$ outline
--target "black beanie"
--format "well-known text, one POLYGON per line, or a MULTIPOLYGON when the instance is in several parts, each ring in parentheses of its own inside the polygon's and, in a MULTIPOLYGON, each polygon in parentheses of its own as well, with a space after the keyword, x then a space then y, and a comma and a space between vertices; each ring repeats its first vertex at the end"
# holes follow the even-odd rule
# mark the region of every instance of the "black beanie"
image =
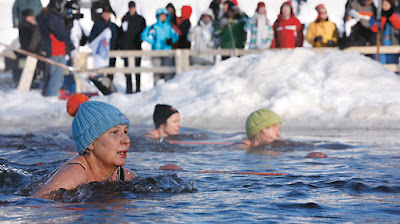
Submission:
POLYGON ((22 15, 24 19, 25 18, 28 16, 34 16, 35 15, 33 10, 29 8, 30 9, 26 9, 22 11, 22 15))
POLYGON ((175 113, 180 113, 176 109, 169 105, 163 104, 157 104, 154 111, 153 116, 153 120, 156 128, 158 128, 161 124, 165 123, 168 118, 175 113))
POLYGON ((135 7, 135 2, 134 1, 130 1, 128 5, 129 9, 131 7, 135 7))

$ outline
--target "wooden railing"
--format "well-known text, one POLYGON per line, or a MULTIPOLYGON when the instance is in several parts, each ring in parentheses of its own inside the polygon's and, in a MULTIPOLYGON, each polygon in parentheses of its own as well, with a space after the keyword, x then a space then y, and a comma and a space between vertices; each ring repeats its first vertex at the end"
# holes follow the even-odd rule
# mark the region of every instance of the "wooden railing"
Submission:
MULTIPOLYGON (((187 71, 209 68, 212 65, 190 65, 190 56, 200 56, 198 55, 207 56, 238 56, 250 54, 255 54, 263 52, 263 50, 226 49, 205 50, 199 51, 184 49, 179 49, 177 50, 148 51, 134 50, 126 50, 110 51, 109 58, 128 58, 129 67, 111 67, 96 69, 89 69, 86 67, 78 67, 75 69, 91 73, 103 74, 112 73, 138 73, 145 72, 168 73, 179 73, 187 71), (175 66, 145 67, 135 67, 135 57, 175 57, 175 66)), ((362 47, 350 47, 343 50, 344 51, 353 51, 365 55, 376 54, 376 46, 364 46, 362 47)), ((400 54, 400 46, 382 46, 380 49, 380 54, 400 54)), ((400 70, 398 64, 385 64, 384 66, 389 70, 396 72, 400 70)), ((327 50, 337 49, 339 48, 308 48, 317 53, 321 53, 327 50)), ((80 58, 84 60, 91 56, 90 54, 82 52, 80 58)), ((274 51, 280 49, 268 49, 274 51)))
MULTIPOLYGON (((92 55, 89 53, 78 52, 74 58, 74 69, 79 72, 85 72, 89 74, 141 73, 145 72, 156 73, 179 73, 192 70, 196 70, 208 68, 213 65, 190 65, 190 56, 238 56, 250 54, 255 54, 263 52, 263 50, 226 49, 218 49, 197 51, 186 49, 179 49, 175 50, 162 50, 154 51, 132 50, 126 50, 110 51, 109 58, 128 58, 128 67, 110 67, 95 69, 88 68, 88 59, 92 55), (135 57, 147 58, 156 57, 174 57, 175 61, 175 66, 141 67, 135 67, 135 57)), ((376 46, 363 46, 361 47, 350 47, 343 50, 344 51, 352 51, 367 55, 376 54, 377 49, 376 46)), ((380 54, 400 54, 400 46, 382 46, 380 49, 380 54)), ((80 92, 85 91, 83 81, 78 75, 74 75, 79 87, 76 91, 80 92)), ((385 64, 384 66, 389 70, 396 72, 399 71, 399 64, 385 64)), ((339 49, 337 48, 308 48, 317 53, 321 53, 327 50, 339 49)), ((0 54, 0 57, 12 57, 9 55, 4 55, 0 54)), ((269 51, 274 51, 280 49, 269 49, 269 51)), ((30 86, 30 83, 29 83, 24 86, 30 86)))

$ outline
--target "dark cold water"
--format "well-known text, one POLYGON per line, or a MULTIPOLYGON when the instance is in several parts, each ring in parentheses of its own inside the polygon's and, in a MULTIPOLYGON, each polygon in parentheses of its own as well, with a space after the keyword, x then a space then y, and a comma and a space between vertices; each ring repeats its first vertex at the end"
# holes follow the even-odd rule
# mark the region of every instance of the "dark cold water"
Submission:
MULTIPOLYGON (((172 144, 148 141, 131 132, 131 147, 125 167, 134 170, 140 177, 134 181, 126 183, 95 183, 80 187, 75 191, 59 191, 59 201, 39 199, 28 196, 35 187, 35 181, 50 173, 64 161, 75 155, 74 144, 70 137, 69 130, 55 129, 46 131, 24 132, 17 134, 0 134, 0 222, 19 223, 128 223, 132 222, 161 223, 247 223, 260 222, 285 223, 400 223, 400 130, 372 131, 300 131, 286 134, 285 138, 293 140, 273 146, 274 150, 282 152, 280 156, 265 155, 261 152, 253 153, 227 149, 226 145, 214 144, 172 144), (160 171, 159 166, 172 162, 182 167, 185 171, 160 171), (329 158, 303 158, 311 151, 325 152, 329 158), (281 176, 266 176, 246 174, 238 174, 233 172, 283 173, 288 174, 281 176), (229 171, 229 173, 202 173, 198 171, 229 171)), ((190 142, 233 142, 240 139, 243 133, 229 134, 220 134, 204 132, 185 139, 190 142)))

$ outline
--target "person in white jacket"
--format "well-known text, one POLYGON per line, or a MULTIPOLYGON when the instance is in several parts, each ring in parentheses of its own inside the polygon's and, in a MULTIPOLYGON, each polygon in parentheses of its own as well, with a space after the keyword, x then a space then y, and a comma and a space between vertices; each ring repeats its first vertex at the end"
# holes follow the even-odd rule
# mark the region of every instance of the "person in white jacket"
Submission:
POLYGON ((270 48, 274 37, 273 29, 269 22, 267 18, 266 11, 265 3, 259 2, 254 16, 249 19, 245 27, 247 34, 245 49, 266 49, 270 48))
MULTIPOLYGON (((190 30, 188 36, 188 40, 191 41, 192 50, 198 51, 203 50, 211 49, 215 48, 215 39, 213 35, 214 31, 214 25, 213 27, 214 19, 214 15, 212 9, 208 9, 202 13, 199 22, 197 26, 190 30)), ((197 55, 191 57, 191 63, 196 64, 205 65, 214 64, 215 60, 215 57, 211 55, 197 55)))

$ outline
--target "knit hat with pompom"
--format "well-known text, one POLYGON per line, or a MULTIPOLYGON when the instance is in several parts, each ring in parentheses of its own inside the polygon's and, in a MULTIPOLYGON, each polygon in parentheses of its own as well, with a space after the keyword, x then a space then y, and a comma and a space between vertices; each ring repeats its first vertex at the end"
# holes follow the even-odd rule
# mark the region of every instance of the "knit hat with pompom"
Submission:
POLYGON ((72 125, 72 136, 76 142, 76 149, 79 154, 83 154, 88 147, 99 137, 108 130, 117 125, 122 124, 130 125, 129 119, 115 107, 106 103, 98 101, 89 101, 88 97, 82 94, 75 94, 68 99, 67 106, 67 110, 68 114, 74 117, 72 125))

